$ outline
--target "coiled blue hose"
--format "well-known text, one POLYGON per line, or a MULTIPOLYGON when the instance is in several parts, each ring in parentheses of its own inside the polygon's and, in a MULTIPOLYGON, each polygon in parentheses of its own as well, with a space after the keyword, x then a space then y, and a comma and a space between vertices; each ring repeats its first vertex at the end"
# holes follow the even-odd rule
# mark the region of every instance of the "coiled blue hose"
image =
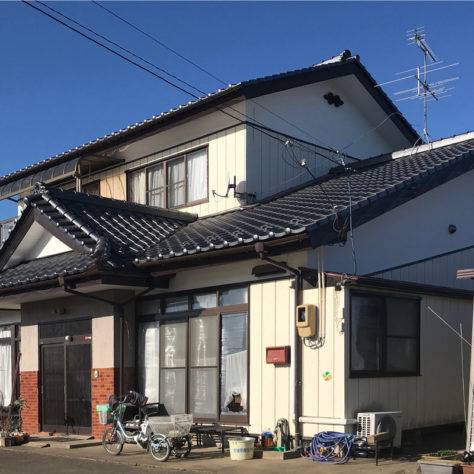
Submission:
POLYGON ((302 456, 306 457, 310 457, 315 461, 331 464, 341 464, 346 463, 351 454, 352 444, 355 435, 329 431, 325 431, 314 435, 313 439, 309 447, 309 454, 302 452, 302 456))

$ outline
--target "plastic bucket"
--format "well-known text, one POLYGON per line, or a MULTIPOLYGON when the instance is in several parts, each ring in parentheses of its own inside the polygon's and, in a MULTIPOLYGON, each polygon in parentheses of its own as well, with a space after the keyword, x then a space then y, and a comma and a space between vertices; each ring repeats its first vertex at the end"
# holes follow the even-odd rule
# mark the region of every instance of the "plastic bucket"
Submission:
POLYGON ((252 459, 254 455, 254 438, 248 437, 242 437, 236 438, 229 439, 230 455, 232 460, 245 460, 252 459))

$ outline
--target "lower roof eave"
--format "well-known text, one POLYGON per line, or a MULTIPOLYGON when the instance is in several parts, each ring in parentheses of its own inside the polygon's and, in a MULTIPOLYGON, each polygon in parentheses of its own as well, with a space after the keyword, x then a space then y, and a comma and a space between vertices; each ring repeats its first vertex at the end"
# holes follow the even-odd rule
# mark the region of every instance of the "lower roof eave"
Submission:
POLYGON ((343 286, 366 287, 377 289, 394 290, 414 294, 423 294, 448 297, 453 298, 472 299, 474 295, 474 291, 456 288, 434 285, 417 283, 408 281, 394 280, 373 277, 354 275, 350 275, 334 272, 325 272, 328 286, 340 285, 343 286))
POLYGON ((93 285, 100 287, 101 286, 122 286, 142 288, 146 288, 152 285, 156 285, 157 281, 149 278, 148 274, 142 274, 130 275, 130 273, 115 272, 108 270, 104 271, 104 269, 97 265, 87 269, 83 272, 72 275, 65 275, 54 278, 4 288, 0 288, 0 297, 25 294, 33 291, 66 288, 71 289, 82 288, 93 285))
POLYGON ((265 252, 270 256, 275 256, 291 252, 311 249, 310 241, 307 232, 304 233, 292 235, 287 237, 270 241, 259 241, 249 244, 205 252, 185 255, 177 257, 167 258, 141 263, 137 265, 140 268, 150 268, 153 275, 155 269, 170 271, 177 269, 183 270, 190 268, 228 263, 244 259, 254 259, 259 258, 254 244, 260 243, 264 243, 265 252))

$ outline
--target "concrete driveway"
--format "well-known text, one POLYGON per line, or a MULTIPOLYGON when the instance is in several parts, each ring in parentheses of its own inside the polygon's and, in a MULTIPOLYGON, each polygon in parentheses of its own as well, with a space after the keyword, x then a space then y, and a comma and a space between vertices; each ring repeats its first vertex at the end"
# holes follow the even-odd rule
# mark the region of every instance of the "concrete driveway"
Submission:
POLYGON ((40 443, 34 443, 8 448, 0 448, 0 472, 14 472, 20 474, 53 473, 101 473, 166 472, 184 471, 202 473, 219 473, 224 471, 229 474, 238 473, 273 473, 293 471, 300 473, 363 474, 379 473, 390 474, 415 474, 418 468, 417 460, 421 454, 440 449, 463 449, 465 437, 462 432, 453 432, 415 438, 405 443, 404 448, 393 460, 382 459, 377 467, 373 458, 358 458, 343 465, 328 465, 301 458, 282 460, 281 453, 265 451, 261 459, 254 459, 246 461, 232 461, 227 450, 223 455, 217 448, 198 448, 194 447, 189 457, 182 459, 171 458, 162 464, 154 460, 150 454, 134 445, 125 445, 121 456, 111 456, 105 453, 102 446, 91 446, 68 450, 66 443, 51 443, 51 446, 42 448, 40 443))

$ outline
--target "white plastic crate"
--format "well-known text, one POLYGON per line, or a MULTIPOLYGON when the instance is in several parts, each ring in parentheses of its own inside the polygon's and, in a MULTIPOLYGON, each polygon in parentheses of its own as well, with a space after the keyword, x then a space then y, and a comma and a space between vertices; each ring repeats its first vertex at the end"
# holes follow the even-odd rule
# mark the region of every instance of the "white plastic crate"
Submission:
POLYGON ((148 417, 148 429, 155 434, 162 434, 169 437, 178 436, 184 436, 188 434, 191 428, 193 421, 193 414, 174 414, 176 415, 153 417, 148 417))

